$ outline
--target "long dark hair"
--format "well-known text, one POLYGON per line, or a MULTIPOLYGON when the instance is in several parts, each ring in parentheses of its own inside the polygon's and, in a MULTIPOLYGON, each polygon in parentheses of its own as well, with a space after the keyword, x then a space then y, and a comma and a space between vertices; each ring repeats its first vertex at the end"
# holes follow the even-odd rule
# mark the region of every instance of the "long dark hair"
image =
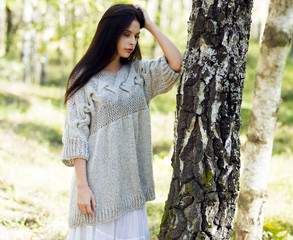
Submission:
MULTIPOLYGON (((117 43, 120 37, 126 28, 129 27, 133 20, 137 20, 140 24, 140 28, 144 27, 145 22, 143 14, 140 10, 136 9, 133 4, 117 4, 110 7, 103 15, 97 27, 97 29, 89 48, 81 59, 73 69, 68 79, 64 101, 65 104, 71 96, 88 82, 92 76, 96 74, 106 67, 114 58, 114 57, 117 52, 117 43)), ((124 64, 137 59, 141 59, 141 54, 138 42, 135 48, 128 58, 120 58, 120 62, 124 64)))

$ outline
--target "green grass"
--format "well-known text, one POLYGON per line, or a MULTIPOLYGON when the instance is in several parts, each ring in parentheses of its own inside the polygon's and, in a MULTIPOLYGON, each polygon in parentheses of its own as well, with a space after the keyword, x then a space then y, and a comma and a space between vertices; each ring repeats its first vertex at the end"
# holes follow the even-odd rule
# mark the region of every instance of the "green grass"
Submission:
MULTIPOLYGON (((27 86, 20 81, 21 64, 8 60, 0 59, 0 130, 1 134, 0 149, 0 227, 1 237, 5 236, 5 239, 44 239, 48 240, 65 239, 67 231, 68 192, 73 168, 65 167, 59 160, 62 148, 61 141, 64 113, 62 101, 66 79, 62 76, 59 66, 50 66, 49 71, 48 85, 42 87, 33 85, 27 86), (16 71, 11 75, 4 69, 11 64, 16 71)), ((293 239, 293 176, 292 172, 293 166, 292 152, 293 148, 293 88, 293 61, 288 59, 283 83, 282 100, 276 127, 267 203, 265 207, 264 239, 293 239)), ((157 97, 151 102, 152 124, 152 135, 154 155, 154 171, 156 187, 156 200, 151 202, 147 203, 151 239, 157 239, 164 205, 169 189, 172 172, 171 163, 174 129, 174 121, 176 88, 173 88, 169 93, 157 97)), ((250 110, 252 105, 255 71, 259 54, 259 46, 251 41, 249 49, 246 78, 243 93, 241 139, 242 143, 245 143, 250 110)))
MULTIPOLYGON (((0 224, 1 237, 5 239, 64 239, 66 232, 67 225, 68 191, 71 169, 65 167, 60 164, 59 159, 61 148, 61 127, 63 119, 63 114, 61 109, 56 109, 56 107, 46 100, 45 96, 52 97, 52 92, 45 88, 34 86, 28 88, 24 84, 17 82, 12 83, 1 79, 0 84, 1 91, 0 96, 0 129, 1 133, 0 154, 0 209, 1 213, 0 224)), ((55 91, 56 97, 60 93, 55 91)))

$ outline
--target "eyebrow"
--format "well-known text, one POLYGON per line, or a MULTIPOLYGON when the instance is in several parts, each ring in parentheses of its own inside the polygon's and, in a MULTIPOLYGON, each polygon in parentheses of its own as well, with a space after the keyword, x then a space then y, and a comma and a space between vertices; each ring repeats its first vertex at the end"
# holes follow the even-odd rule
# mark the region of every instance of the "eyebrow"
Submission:
MULTIPOLYGON (((127 29, 125 31, 132 33, 133 32, 127 29)), ((140 33, 139 31, 136 35, 140 34, 140 33)))

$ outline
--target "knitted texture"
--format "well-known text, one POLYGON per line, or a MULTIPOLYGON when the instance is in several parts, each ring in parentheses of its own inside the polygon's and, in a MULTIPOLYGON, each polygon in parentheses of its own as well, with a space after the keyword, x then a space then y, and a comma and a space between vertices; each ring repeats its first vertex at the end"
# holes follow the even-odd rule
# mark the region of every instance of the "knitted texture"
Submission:
POLYGON ((64 144, 61 159, 66 166, 74 166, 73 158, 83 158, 87 160, 87 165, 86 169, 89 186, 95 197, 97 208, 95 215, 85 215, 77 208, 77 194, 75 174, 73 172, 70 191, 69 227, 88 225, 94 225, 112 220, 117 218, 126 212, 143 207, 146 201, 155 200, 155 193, 153 176, 150 115, 149 103, 156 95, 167 92, 178 79, 180 74, 173 71, 169 66, 164 55, 156 60, 138 60, 124 65, 115 75, 101 72, 92 77, 86 85, 69 98, 66 110, 66 115, 62 140, 64 144))

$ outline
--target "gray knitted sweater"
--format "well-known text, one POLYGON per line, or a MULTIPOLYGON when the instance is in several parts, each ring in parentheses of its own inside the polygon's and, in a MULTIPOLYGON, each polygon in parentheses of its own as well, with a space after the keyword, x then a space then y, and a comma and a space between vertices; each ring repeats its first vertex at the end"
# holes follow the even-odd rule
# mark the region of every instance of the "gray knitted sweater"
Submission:
POLYGON ((138 60, 124 65, 115 75, 101 72, 92 77, 89 82, 69 99, 67 105, 65 122, 62 140, 64 144, 61 159, 66 166, 74 166, 73 158, 83 158, 87 160, 87 177, 89 186, 95 197, 97 209, 95 215, 86 215, 79 211, 77 205, 77 194, 75 174, 73 172, 70 191, 69 227, 92 225, 109 221, 117 218, 126 212, 143 207, 146 201, 155 200, 155 195, 152 164, 151 127, 149 103, 152 98, 171 89, 180 74, 173 71, 169 66, 164 55, 156 60, 138 60))

